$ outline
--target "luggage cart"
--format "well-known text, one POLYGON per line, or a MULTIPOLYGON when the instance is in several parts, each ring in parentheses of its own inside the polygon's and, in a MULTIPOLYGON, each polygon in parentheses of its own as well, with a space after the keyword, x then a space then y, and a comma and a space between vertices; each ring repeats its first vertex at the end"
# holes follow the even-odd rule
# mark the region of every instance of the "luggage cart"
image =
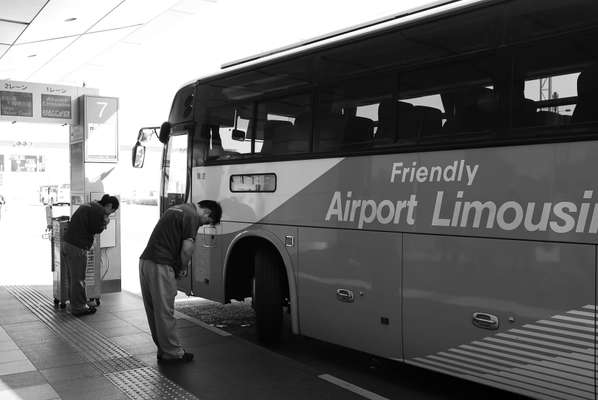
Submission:
MULTIPOLYGON (((61 251, 64 235, 68 229, 69 221, 61 217, 53 220, 51 235, 52 249, 53 294, 54 296, 54 305, 61 308, 66 308, 66 303, 69 299, 69 285, 65 262, 61 258, 61 251)), ((89 302, 93 302, 96 306, 100 306, 101 286, 101 273, 99 241, 99 235, 96 235, 93 246, 87 253, 87 259, 85 279, 86 289, 86 296, 89 302)))
POLYGON ((56 218, 52 219, 52 228, 50 232, 53 281, 53 287, 54 305, 62 308, 66 308, 66 301, 68 300, 69 292, 67 276, 66 265, 62 259, 61 255, 62 241, 68 227, 68 217, 66 219, 56 218))
POLYGON ((87 253, 87 261, 85 281, 86 287, 86 296, 90 302, 95 302, 96 307, 100 305, 101 287, 101 269, 100 242, 99 235, 96 235, 93 246, 87 253))

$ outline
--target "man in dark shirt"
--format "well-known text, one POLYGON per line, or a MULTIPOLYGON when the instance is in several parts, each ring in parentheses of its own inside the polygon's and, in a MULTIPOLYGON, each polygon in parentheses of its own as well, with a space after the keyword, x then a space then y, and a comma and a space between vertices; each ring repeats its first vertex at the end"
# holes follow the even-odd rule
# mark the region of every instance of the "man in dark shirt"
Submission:
POLYGON ((69 284, 70 310, 73 315, 79 316, 95 312, 95 308, 87 305, 87 299, 85 289, 85 276, 87 261, 87 251, 93 246, 94 235, 101 233, 106 227, 109 221, 109 215, 115 212, 119 206, 118 198, 105 194, 101 200, 92 202, 79 206, 72 216, 62 244, 61 256, 65 262, 69 284))
POLYGON ((203 225, 214 225, 219 223, 222 213, 221 207, 217 202, 210 200, 204 200, 197 203, 186 203, 169 208, 158 221, 140 258, 140 265, 139 269, 141 288, 145 309, 153 340, 157 347, 157 357, 159 362, 187 362, 193 360, 193 354, 184 351, 179 342, 175 331, 176 323, 174 316, 174 302, 177 292, 176 279, 181 276, 187 276, 187 269, 193 252, 194 242, 198 228, 203 225))

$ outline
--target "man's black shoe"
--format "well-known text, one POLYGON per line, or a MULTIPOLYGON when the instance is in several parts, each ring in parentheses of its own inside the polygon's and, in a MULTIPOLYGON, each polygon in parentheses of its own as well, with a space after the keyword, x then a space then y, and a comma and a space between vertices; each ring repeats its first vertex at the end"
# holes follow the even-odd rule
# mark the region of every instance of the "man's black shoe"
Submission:
POLYGON ((157 357, 158 362, 163 363, 184 363, 192 361, 194 357, 193 353, 185 352, 181 357, 177 358, 164 358, 162 355, 158 354, 157 357))
POLYGON ((96 312, 96 308, 94 307, 89 307, 80 311, 73 311, 70 313, 74 316, 78 317, 80 316, 92 314, 96 312))

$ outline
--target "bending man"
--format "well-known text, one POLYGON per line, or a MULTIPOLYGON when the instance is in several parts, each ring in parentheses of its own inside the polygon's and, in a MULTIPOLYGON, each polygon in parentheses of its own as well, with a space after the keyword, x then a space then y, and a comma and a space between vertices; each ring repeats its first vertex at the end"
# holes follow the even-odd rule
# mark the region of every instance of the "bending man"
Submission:
POLYGON ((65 236, 61 254, 66 263, 69 285, 70 308, 72 315, 79 316, 94 313, 96 308, 88 306, 85 287, 85 277, 87 262, 87 251, 92 247, 95 235, 101 233, 106 227, 109 222, 109 215, 115 212, 119 207, 119 202, 116 197, 105 194, 99 201, 95 201, 79 206, 72 216, 65 236))
POLYGON ((203 225, 214 225, 220 222, 222 211, 221 207, 217 202, 210 200, 204 200, 197 203, 187 203, 174 206, 168 209, 158 221, 140 258, 140 264, 139 271, 142 295, 147 317, 153 340, 157 347, 157 357, 159 362, 187 362, 193 360, 193 354, 184 351, 179 342, 175 331, 176 323, 174 316, 174 302, 177 292, 176 279, 182 276, 186 276, 189 263, 193 252, 195 236, 199 227, 203 225))

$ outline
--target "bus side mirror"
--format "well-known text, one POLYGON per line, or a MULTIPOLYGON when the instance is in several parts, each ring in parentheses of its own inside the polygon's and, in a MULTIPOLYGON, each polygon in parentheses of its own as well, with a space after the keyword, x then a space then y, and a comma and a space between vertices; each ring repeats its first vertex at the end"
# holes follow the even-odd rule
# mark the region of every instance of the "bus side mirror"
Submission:
POLYGON ((138 138, 137 137, 137 142, 142 144, 147 143, 151 140, 152 136, 154 136, 158 137, 159 127, 144 127, 139 129, 138 138))
POLYGON ((145 154, 145 146, 144 146, 138 142, 137 142, 133 148, 132 155, 132 166, 135 168, 142 168, 144 164, 145 154))
POLYGON ((171 129, 171 125, 169 122, 165 122, 161 125, 158 137, 160 142, 164 144, 167 144, 169 139, 171 129))
POLYGON ((241 130, 235 129, 233 129, 231 135, 231 139, 237 141, 244 141, 245 139, 245 132, 241 130))

